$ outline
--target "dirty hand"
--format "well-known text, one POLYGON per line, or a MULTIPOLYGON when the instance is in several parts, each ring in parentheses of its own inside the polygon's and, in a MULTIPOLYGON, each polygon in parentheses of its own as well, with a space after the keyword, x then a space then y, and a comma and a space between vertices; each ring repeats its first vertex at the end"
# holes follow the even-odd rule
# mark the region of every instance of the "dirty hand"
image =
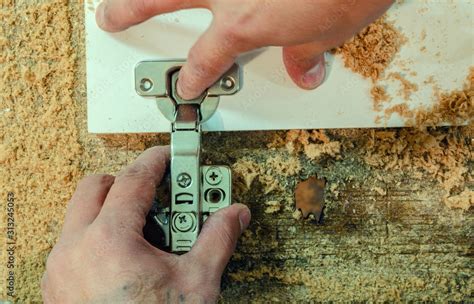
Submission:
POLYGON ((85 178, 78 186, 69 204, 61 237, 49 256, 42 282, 42 290, 45 303, 192 303, 214 302, 219 294, 221 275, 234 250, 238 237, 250 222, 250 210, 243 205, 235 204, 214 214, 207 220, 195 245, 189 253, 179 256, 160 251, 151 245, 144 239, 142 231, 147 213, 151 206, 156 187, 162 179, 169 157, 168 147, 156 147, 146 151, 132 164, 123 170, 115 177, 107 175, 98 175, 85 178))
POLYGON ((339 45, 383 14, 393 2, 393 0, 302 0, 295 1, 281 0, 113 0, 104 0, 98 8, 96 14, 97 23, 104 30, 114 32, 123 30, 133 25, 144 21, 156 15, 191 8, 206 8, 212 11, 214 17, 211 25, 195 44, 189 53, 188 62, 184 65, 178 81, 178 93, 185 99, 195 98, 216 81, 233 63, 240 54, 265 46, 283 46, 283 59, 288 73, 297 85, 305 89, 314 89, 321 84, 325 76, 324 51, 339 45))

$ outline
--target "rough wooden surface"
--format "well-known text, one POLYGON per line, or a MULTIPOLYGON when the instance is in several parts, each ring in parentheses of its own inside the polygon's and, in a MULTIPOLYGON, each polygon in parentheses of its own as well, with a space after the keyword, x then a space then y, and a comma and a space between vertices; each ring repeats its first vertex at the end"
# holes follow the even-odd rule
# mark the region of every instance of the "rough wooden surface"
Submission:
MULTIPOLYGON (((473 258, 473 212, 445 207, 446 175, 456 175, 459 189, 452 188, 452 196, 472 188, 472 127, 422 131, 393 131, 394 141, 371 140, 386 131, 360 130, 330 131, 302 147, 287 146, 291 136, 284 132, 264 132, 207 134, 204 138, 204 161, 231 165, 234 169, 235 200, 249 205, 253 214, 253 220, 224 276, 222 299, 223 303, 338 301, 474 301, 473 258), (300 220, 294 210, 293 190, 297 182, 315 175, 327 179, 326 207, 322 221, 300 220), (386 151, 389 157, 380 157, 381 165, 368 160, 368 151, 376 151, 382 144, 396 147, 401 142, 404 151, 386 151), (417 149, 419 136, 435 140, 434 151, 417 149), (386 166, 393 157, 400 165, 386 166)), ((66 203, 77 182, 83 175, 96 172, 115 172, 135 158, 146 147, 169 142, 167 136, 144 135, 98 136, 86 132, 85 57, 82 3, 57 0, 27 1, 0 0, 1 29, 0 36, 0 89, 0 193, 2 245, 6 242, 3 231, 6 224, 5 206, 8 191, 14 193, 16 202, 16 266, 15 271, 16 303, 40 303, 39 283, 45 260, 59 233, 66 203)), ((6 298, 6 253, 2 247, 0 281, 0 299, 6 298)))
MULTIPOLYGON (((243 303, 255 300, 264 302, 271 301, 335 301, 450 300, 458 301, 472 299, 472 235, 473 221, 472 212, 464 213, 447 209, 441 202, 442 191, 434 180, 417 180, 409 174, 374 169, 361 162, 361 151, 355 148, 357 152, 345 151, 341 159, 336 161, 331 158, 321 159, 316 163, 300 155, 303 171, 297 176, 280 179, 283 189, 276 193, 263 194, 258 182, 254 182, 250 190, 238 198, 251 204, 254 220, 249 231, 243 239, 224 282, 224 299, 238 299, 243 303), (289 210, 269 214, 265 213, 265 201, 291 198, 295 184, 299 179, 314 175, 324 176, 330 184, 337 184, 336 188, 326 195, 326 208, 322 223, 295 220, 289 210), (382 183, 377 176, 384 176, 382 183)), ((244 153, 257 160, 261 157, 262 163, 274 153, 286 153, 280 150, 270 152, 263 147, 227 153, 228 159, 241 158, 244 153)), ((216 136, 216 141, 223 140, 216 136)))

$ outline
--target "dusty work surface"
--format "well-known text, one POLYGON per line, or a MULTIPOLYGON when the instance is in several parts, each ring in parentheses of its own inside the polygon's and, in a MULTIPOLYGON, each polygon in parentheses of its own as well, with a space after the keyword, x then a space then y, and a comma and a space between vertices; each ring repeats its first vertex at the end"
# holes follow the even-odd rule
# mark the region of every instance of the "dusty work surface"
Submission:
MULTIPOLYGON (((231 165, 234 170, 235 201, 247 204, 252 210, 253 220, 224 276, 222 303, 253 302, 358 301, 435 300, 474 301, 473 260, 473 236, 472 127, 461 128, 384 130, 305 131, 210 134, 204 136, 204 161, 231 165), (321 221, 303 220, 294 205, 294 190, 297 183, 312 176, 326 179, 325 207, 321 221)), ((0 299, 5 299, 9 280, 7 267, 13 265, 16 303, 37 303, 41 301, 39 283, 47 256, 59 234, 67 201, 80 178, 86 174, 97 172, 113 173, 131 161, 146 147, 168 143, 168 136, 130 135, 102 137, 86 133, 85 59, 82 4, 63 1, 24 1, 0 0, 0 192, 1 220, 0 299), (15 221, 14 229, 7 229, 7 219, 15 221), (14 212, 7 213, 7 201, 14 205, 14 212)), ((466 99, 472 103, 472 94, 466 99)))

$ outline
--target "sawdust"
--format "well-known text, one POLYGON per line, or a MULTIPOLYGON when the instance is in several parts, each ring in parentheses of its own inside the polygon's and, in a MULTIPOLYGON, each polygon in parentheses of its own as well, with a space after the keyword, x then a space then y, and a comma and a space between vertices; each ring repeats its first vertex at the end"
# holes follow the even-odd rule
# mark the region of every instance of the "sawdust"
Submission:
POLYGON ((303 218, 303 214, 302 214, 301 210, 297 209, 295 210, 294 210, 292 214, 292 218, 298 221, 302 219, 303 218))
MULTIPOLYGON (((419 90, 418 85, 410 81, 400 73, 394 72, 384 75, 385 71, 407 39, 403 34, 396 30, 392 24, 384 16, 364 29, 341 47, 335 49, 335 53, 342 55, 345 66, 354 72, 372 80, 373 85, 370 92, 373 102, 374 111, 379 112, 383 110, 382 104, 391 100, 385 89, 377 83, 390 79, 400 81, 401 89, 398 93, 405 101, 409 101, 412 94, 419 90)), ((474 116, 473 87, 473 67, 470 71, 466 84, 462 90, 440 93, 437 85, 433 83, 433 78, 426 80, 424 84, 432 84, 436 100, 435 105, 430 108, 422 107, 411 109, 406 103, 398 104, 384 110, 384 117, 386 121, 395 113, 404 118, 406 126, 433 126, 441 124, 449 124, 458 125, 466 123, 472 123, 474 116)), ((426 30, 421 30, 421 42, 426 38, 426 30)), ((380 123, 382 116, 377 116, 376 123, 380 123)), ((410 75, 415 76, 417 72, 411 72, 410 75)))
POLYGON ((428 109, 424 108, 418 110, 413 113, 413 118, 411 123, 421 127, 438 125, 442 123, 447 123, 455 125, 470 124, 474 122, 474 67, 471 67, 465 83, 463 89, 447 93, 438 93, 438 101, 433 107, 428 109))
MULTIPOLYGON (((439 218, 431 209, 438 206, 438 184, 427 190, 436 194, 422 202, 430 208, 418 213, 419 206, 409 200, 398 206, 392 217, 384 218, 382 213, 386 206, 375 205, 376 214, 372 218, 363 213, 360 218, 352 218, 371 203, 364 191, 362 200, 345 184, 348 180, 357 179, 365 181, 361 164, 366 157, 372 160, 374 170, 383 170, 387 164, 395 162, 394 171, 404 171, 415 176, 419 172, 419 181, 411 177, 404 181, 393 180, 393 187, 397 188, 433 179, 452 192, 446 205, 467 209, 466 201, 472 206, 472 195, 466 185, 472 183, 469 178, 470 140, 472 136, 465 127, 439 130, 409 131, 405 134, 395 131, 391 132, 358 130, 277 132, 257 132, 207 135, 203 142, 214 141, 205 154, 211 162, 231 165, 242 163, 240 174, 236 172, 236 180, 246 178, 244 167, 249 166, 250 177, 241 183, 248 191, 235 194, 234 200, 250 204, 253 216, 251 228, 245 232, 234 258, 229 265, 231 279, 223 282, 224 302, 273 302, 290 297, 289 302, 332 301, 441 301, 469 301, 473 284, 462 274, 470 272, 469 247, 468 241, 472 219, 470 211, 461 216, 453 212, 442 213, 439 218), (332 179, 329 196, 339 191, 341 199, 333 197, 328 202, 328 222, 319 226, 293 219, 302 217, 301 212, 292 209, 294 182, 321 171, 332 179), (341 152, 326 153, 313 161, 305 153, 305 145, 326 145, 333 142, 340 142, 341 152), (424 152, 417 140, 421 137, 434 136, 439 145, 424 152), (280 202, 280 211, 268 214, 264 212, 274 202, 280 202), (448 174, 453 174, 452 185, 459 181, 459 188, 446 185, 448 174), (273 136, 279 138, 268 144, 276 149, 268 149, 265 140, 273 136), (288 161, 288 169, 278 165, 280 159, 288 161), (414 267, 420 270, 419 277, 413 274, 414 267), (372 144, 365 146, 372 136, 376 138, 372 144), (382 225, 377 223, 378 216, 383 218, 382 225), (252 284, 239 284, 254 279, 252 284), (279 280, 276 284, 266 278, 279 280)), ((99 136, 88 134, 86 129, 85 62, 82 2, 55 1, 4 1, 0 10, 0 68, 2 81, 0 87, 0 193, 2 210, 7 191, 15 193, 16 205, 16 303, 40 303, 39 280, 43 272, 45 260, 60 232, 66 203, 80 178, 87 173, 114 173, 130 162, 144 149, 152 145, 169 143, 169 136, 131 135, 99 136)), ((0 299, 5 300, 5 253, 1 250, 0 299)), ((382 171, 385 181, 394 176, 393 170, 382 171)), ((2 211, 0 218, 3 228, 5 219, 2 211)))
POLYGON ((446 205, 450 208, 455 209, 461 209, 466 211, 473 206, 474 206, 474 191, 473 191, 469 189, 465 189, 464 191, 457 195, 449 197, 445 200, 446 205))
POLYGON ((298 158, 290 156, 286 157, 282 155, 274 155, 276 156, 269 157, 266 161, 265 166, 267 173, 272 175, 288 177, 297 175, 301 171, 302 167, 300 162, 298 158))
MULTIPOLYGON (((451 132, 439 129, 406 128, 392 131, 376 130, 365 131, 361 130, 339 130, 331 132, 344 140, 331 140, 324 130, 292 130, 272 141, 271 146, 284 142, 290 153, 303 153, 307 158, 316 160, 324 156, 336 159, 340 156, 342 149, 350 150, 354 148, 354 141, 358 142, 365 161, 370 166, 383 169, 391 172, 395 171, 404 172, 416 179, 433 178, 439 182, 444 192, 442 199, 446 206, 454 208, 459 205, 452 203, 448 203, 448 199, 457 196, 465 190, 472 177, 468 164, 472 160, 471 143, 465 138, 472 138, 470 128, 453 128, 451 132)), ((396 112, 403 117, 410 117, 411 112, 406 104, 401 104, 386 110, 387 115, 391 114, 390 111, 396 112)), ((385 195, 386 191, 375 186, 374 190, 381 195, 385 195)))
POLYGON ((413 116, 413 112, 406 103, 402 103, 390 107, 384 110, 384 115, 386 120, 388 120, 394 113, 398 114, 401 118, 409 119, 413 116))
POLYGON ((252 186, 255 179, 263 186, 264 191, 265 195, 274 191, 281 191, 281 186, 276 178, 272 174, 272 172, 268 170, 264 167, 251 160, 247 159, 241 159, 236 162, 232 167, 233 172, 236 174, 236 178, 244 181, 248 191, 252 186))
POLYGON ((393 79, 397 80, 401 83, 402 87, 402 89, 399 93, 399 95, 403 97, 403 99, 407 101, 414 92, 418 91, 418 85, 409 81, 399 73, 398 72, 396 73, 392 72, 386 77, 389 79, 393 79))
POLYGON ((380 195, 382 196, 386 196, 387 194, 387 190, 377 186, 373 186, 372 189, 372 190, 376 192, 380 195))
POLYGON ((329 137, 325 134, 324 130, 291 130, 286 132, 286 136, 281 142, 287 144, 291 143, 292 148, 287 148, 292 152, 299 152, 303 147, 307 145, 311 142, 329 143, 330 141, 329 137))
MULTIPOLYGON (((18 291, 18 302, 39 302, 39 281, 42 275, 43 261, 57 238, 64 214, 65 206, 83 172, 81 166, 81 157, 83 150, 78 141, 79 136, 76 125, 76 106, 73 96, 75 85, 75 53, 70 43, 71 29, 66 1, 56 1, 52 3, 33 8, 25 6, 15 13, 9 9, 0 9, 2 22, 0 36, 4 37, 3 48, 0 54, 0 67, 2 80, 0 84, 0 134, 1 147, 0 152, 0 198, 6 198, 9 191, 14 194, 16 202, 15 216, 16 220, 16 286, 29 287, 18 291)), ((2 280, 6 277, 3 273, 6 268, 2 263, 2 280)))
MULTIPOLYGON (((325 156, 336 157, 340 154, 341 148, 341 143, 337 141, 331 141, 323 130, 291 130, 286 133, 285 145, 289 153, 294 154, 302 152, 309 158, 313 160, 317 160, 325 156)), ((276 143, 272 143, 273 146, 276 143)))
POLYGON ((335 142, 331 142, 326 144, 309 144, 304 147, 304 152, 308 158, 315 160, 317 160, 324 156, 329 156, 335 158, 340 154, 341 150, 341 143, 336 141, 335 142))
POLYGON ((268 214, 271 214, 279 212, 282 208, 282 204, 278 201, 270 201, 265 203, 266 207, 264 212, 268 214))
MULTIPOLYGON (((372 87, 370 91, 370 95, 372 99, 374 111, 378 112, 382 110, 382 103, 391 101, 391 98, 383 87, 378 84, 381 80, 391 77, 400 81, 402 85, 402 89, 400 95, 407 101, 411 94, 418 89, 416 85, 406 80, 399 73, 392 73, 387 76, 384 75, 385 70, 389 67, 398 52, 407 39, 402 33, 398 31, 390 21, 388 21, 386 14, 368 26, 350 40, 340 47, 335 49, 335 53, 341 55, 346 67, 366 78, 372 79, 372 87)), ((380 123, 381 117, 376 117, 376 123, 380 123)))
POLYGON ((247 159, 241 159, 234 164, 233 165, 233 171, 239 175, 244 182, 247 189, 251 188, 253 181, 257 178, 265 187, 267 193, 279 188, 276 179, 277 176, 287 177, 297 175, 302 170, 301 164, 298 158, 290 156, 278 155, 274 155, 265 160, 265 164, 258 164, 254 161, 247 159))
POLYGON ((259 176, 261 170, 256 163, 250 160, 241 160, 233 165, 232 170, 236 173, 242 177, 247 188, 248 189, 252 188, 251 187, 253 182, 257 176, 259 176))
POLYGON ((407 128, 395 131, 371 131, 371 134, 364 148, 366 150, 365 161, 371 166, 389 171, 396 170, 407 172, 411 172, 415 177, 422 178, 426 174, 435 179, 440 183, 445 191, 445 195, 443 199, 447 206, 456 208, 457 204, 449 203, 448 199, 457 192, 466 190, 466 184, 470 181, 472 172, 471 173, 466 165, 472 158, 470 150, 470 143, 466 143, 463 133, 469 131, 461 128, 458 132, 447 133, 440 130, 423 130, 407 128))
MULTIPOLYGON (((343 286, 341 282, 352 279, 350 270, 340 267, 336 264, 332 273, 327 277, 322 278, 318 274, 318 268, 310 269, 301 267, 292 272, 285 272, 266 266, 261 266, 251 271, 245 272, 237 272, 231 274, 232 279, 238 282, 259 282, 267 280, 276 280, 282 284, 299 285, 305 286, 306 294, 305 303, 317 302, 313 299, 323 299, 328 302, 337 301, 341 298, 351 299, 351 302, 364 302, 368 294, 379 302, 403 302, 404 294, 407 290, 426 289, 433 281, 447 289, 456 287, 456 282, 446 281, 436 273, 432 275, 431 280, 427 280, 414 273, 410 276, 401 280, 399 274, 395 271, 387 272, 387 269, 381 269, 376 272, 364 272, 364 274, 357 278, 357 284, 358 288, 349 290, 343 286), (390 283, 394 281, 401 283, 396 285, 390 283), (379 293, 382 288, 385 293, 379 293)), ((457 302, 463 299, 460 295, 456 295, 457 302)), ((366 261, 361 261, 362 265, 366 261)))
POLYGON ((373 110, 379 113, 382 109, 382 105, 384 102, 388 102, 392 99, 391 98, 383 87, 379 85, 374 85, 370 91, 373 102, 373 110))
POLYGON ((355 36, 348 41, 342 46, 335 49, 335 53, 342 55, 345 66, 354 72, 371 79, 374 83, 380 78, 395 56, 406 39, 398 30, 396 30, 392 23, 387 20, 385 15, 368 26, 355 36))
MULTIPOLYGON (((410 109, 408 105, 404 103, 393 106, 389 108, 385 109, 385 118, 389 119, 392 114, 396 113, 405 119, 405 124, 409 126, 415 126, 419 128, 424 128, 430 126, 435 126, 443 124, 459 125, 466 124, 471 124, 474 120, 474 68, 470 67, 463 89, 450 92, 440 92, 439 89, 435 90, 437 101, 429 108, 421 106, 415 109, 410 109)), ((432 78, 424 82, 428 83, 434 83, 432 78)), ((412 88, 407 90, 411 92, 412 88)), ((406 85, 411 87, 411 84, 406 85)))

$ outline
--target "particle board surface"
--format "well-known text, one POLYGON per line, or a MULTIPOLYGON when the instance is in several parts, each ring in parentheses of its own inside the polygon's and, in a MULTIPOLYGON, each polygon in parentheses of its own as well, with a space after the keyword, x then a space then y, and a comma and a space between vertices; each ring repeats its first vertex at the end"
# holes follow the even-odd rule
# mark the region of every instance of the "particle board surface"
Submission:
MULTIPOLYGON (((472 191, 472 127, 420 131, 416 130, 348 130, 306 133, 282 132, 246 132, 205 134, 203 141, 203 161, 226 164, 234 168, 235 201, 248 204, 254 214, 251 226, 242 238, 223 279, 222 303, 337 301, 473 301, 472 256, 472 235, 474 216, 465 191, 472 191), (300 219, 294 212, 293 189, 297 182, 314 175, 327 179, 326 209, 321 223, 300 219), (466 210, 449 208, 449 198, 461 199, 466 210), (420 148, 420 142, 430 143, 430 148, 420 148)), ((67 201, 81 176, 92 173, 115 173, 147 147, 170 142, 168 136, 127 134, 110 136, 88 135, 86 124, 86 93, 83 3, 58 0, 0 2, 0 76, 0 227, 0 300, 7 299, 6 207, 8 192, 15 196, 15 303, 41 303, 39 284, 46 258, 59 234, 67 201)))

